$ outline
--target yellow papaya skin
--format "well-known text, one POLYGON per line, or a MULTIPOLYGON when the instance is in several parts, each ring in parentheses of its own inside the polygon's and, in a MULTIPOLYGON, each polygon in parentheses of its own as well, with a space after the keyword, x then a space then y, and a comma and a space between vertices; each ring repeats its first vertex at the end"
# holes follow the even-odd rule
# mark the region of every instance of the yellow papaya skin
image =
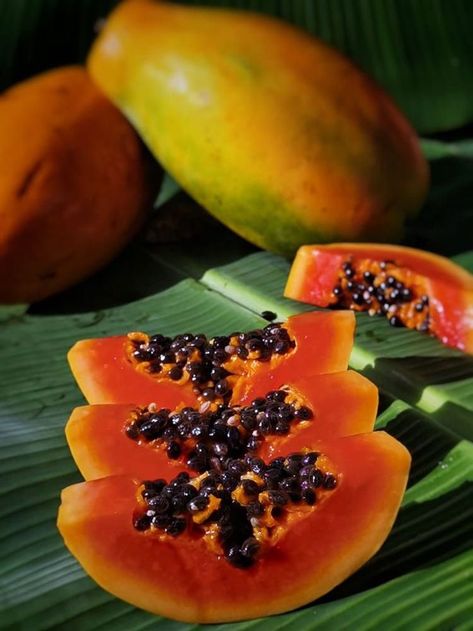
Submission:
POLYGON ((428 166, 422 156, 415 133, 387 95, 342 55, 288 24, 256 14, 223 9, 189 7, 145 0, 131 0, 120 5, 110 16, 87 61, 91 74, 110 98, 126 113, 161 163, 196 200, 230 228, 258 246, 290 256, 301 243, 346 240, 396 240, 401 237, 404 219, 418 210, 424 200, 428 185, 428 166))
POLYGON ((137 231, 151 206, 160 176, 159 172, 152 173, 143 145, 128 121, 95 85, 84 68, 71 66, 51 71, 18 84, 0 95, 0 154, 2 161, 0 178, 0 303, 34 302, 72 285, 110 261, 137 231))

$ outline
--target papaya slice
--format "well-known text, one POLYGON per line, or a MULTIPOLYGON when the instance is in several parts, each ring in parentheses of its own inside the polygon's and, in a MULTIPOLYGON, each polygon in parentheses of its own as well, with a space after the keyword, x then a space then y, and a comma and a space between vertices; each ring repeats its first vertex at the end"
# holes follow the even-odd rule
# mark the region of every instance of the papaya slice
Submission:
POLYGON ((340 312, 310 312, 290 317, 284 324, 272 323, 261 329, 208 339, 203 335, 184 334, 171 338, 159 334, 151 336, 138 332, 122 336, 78 341, 69 352, 68 359, 77 382, 88 402, 93 404, 112 403, 133 403, 141 405, 156 402, 162 407, 174 408, 180 405, 191 405, 211 400, 212 406, 231 401, 245 401, 263 395, 284 383, 289 383, 300 375, 308 376, 346 370, 353 342, 354 316, 350 311, 340 312))
POLYGON ((439 338, 443 344, 473 354, 473 275, 451 261, 438 255, 412 248, 381 244, 369 244, 341 243, 330 245, 307 245, 299 249, 292 266, 285 290, 285 295, 290 298, 322 307, 334 307, 385 315, 392 326, 404 326, 426 332, 439 338))
MULTIPOLYGON (((195 427, 218 426, 219 413, 199 413, 196 408, 190 413, 187 421, 181 407, 175 411, 174 418, 183 423, 188 423, 187 436, 178 435, 179 424, 175 433, 165 437, 165 432, 172 424, 173 413, 169 410, 162 421, 157 414, 157 406, 152 406, 155 415, 147 413, 143 432, 130 436, 142 410, 133 404, 104 404, 78 407, 73 412, 66 426, 66 437, 76 464, 86 480, 118 474, 134 475, 143 478, 172 477, 180 470, 186 470, 190 473, 202 472, 211 466, 210 457, 216 458, 215 450, 221 449, 222 438, 218 434, 212 439, 195 431, 195 427), (177 440, 180 452, 176 459, 168 456, 177 440)), ((229 453, 222 454, 227 458, 241 457, 246 450, 253 431, 274 414, 276 423, 274 427, 264 428, 261 434, 263 440, 256 443, 253 453, 265 459, 271 458, 275 452, 283 448, 290 452, 300 450, 317 439, 368 432, 373 429, 378 403, 378 391, 374 384, 353 370, 300 379, 285 387, 280 398, 297 403, 297 410, 305 409, 305 419, 295 419, 293 423, 282 424, 277 418, 286 416, 274 392, 269 395, 265 418, 264 404, 248 406, 250 413, 240 406, 233 409, 234 424, 228 425, 232 412, 232 407, 224 410, 226 428, 234 427, 244 440, 237 440, 236 445, 228 442, 229 453), (261 422, 256 419, 259 413, 263 417, 261 422)), ((232 436, 224 435, 223 442, 232 436)))
POLYGON ((138 477, 114 476, 73 485, 63 490, 57 524, 67 547, 93 579, 109 592, 143 609, 183 621, 209 623, 246 619, 287 611, 305 604, 325 594, 366 562, 380 547, 391 529, 405 489, 410 463, 409 452, 384 431, 312 442, 309 446, 313 451, 277 459, 255 478, 269 482, 258 485, 248 472, 243 474, 232 491, 221 487, 224 483, 180 474, 170 485, 160 480, 143 483, 138 477), (252 481, 257 487, 258 499, 250 505, 262 504, 264 515, 248 520, 250 503, 244 501, 252 481), (287 480, 298 479, 299 489, 308 467, 312 488, 305 488, 302 500, 287 480), (268 487, 271 477, 266 471, 277 468, 286 476, 277 489, 268 487), (232 538, 246 538, 242 544, 227 546, 232 538), (193 498, 187 508, 180 505, 183 496, 193 498), (207 507, 200 506, 197 497, 206 497, 207 507), (236 516, 239 525, 229 524, 229 515, 236 516))

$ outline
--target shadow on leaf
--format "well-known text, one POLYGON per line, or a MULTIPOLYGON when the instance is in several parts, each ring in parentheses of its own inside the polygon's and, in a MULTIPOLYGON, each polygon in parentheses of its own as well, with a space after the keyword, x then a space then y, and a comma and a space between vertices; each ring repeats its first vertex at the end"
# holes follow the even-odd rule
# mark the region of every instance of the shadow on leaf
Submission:
MULTIPOLYGON (((456 384, 455 393, 458 402, 448 400, 449 394, 445 392, 445 402, 438 406, 439 394, 432 402, 433 409, 429 409, 429 417, 447 431, 463 438, 473 440, 473 432, 472 411, 467 407, 472 385, 469 380, 473 380, 473 357, 465 354, 459 354, 452 357, 431 356, 383 357, 377 358, 373 366, 369 366, 362 371, 364 375, 375 383, 379 387, 407 402, 411 405, 418 406, 425 393, 426 387, 456 384), (460 404, 463 398, 466 405, 460 404), (463 389, 460 384, 465 381, 463 389)), ((426 406, 425 400, 421 409, 426 406)))
POLYGON ((438 564, 463 552, 473 546, 473 483, 467 482, 454 490, 428 502, 414 503, 401 510, 389 537, 379 552, 354 575, 316 603, 330 602, 372 588, 410 572, 438 564))
POLYGON ((418 482, 437 466, 458 442, 457 438, 432 424, 427 417, 424 417, 415 410, 409 409, 403 411, 387 424, 385 429, 408 449, 412 457, 412 464, 408 483, 409 487, 418 482))

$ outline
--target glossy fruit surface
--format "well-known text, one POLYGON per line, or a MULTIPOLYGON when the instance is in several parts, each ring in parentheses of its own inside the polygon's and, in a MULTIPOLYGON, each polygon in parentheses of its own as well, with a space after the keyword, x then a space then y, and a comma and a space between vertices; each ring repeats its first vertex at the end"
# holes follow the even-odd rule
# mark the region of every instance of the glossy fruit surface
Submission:
POLYGON ((315 241, 379 239, 396 240, 401 236, 404 219, 417 211, 425 198, 428 182, 428 168, 412 128, 385 93, 342 55, 315 39, 283 22, 248 12, 190 7, 140 0, 122 3, 108 20, 92 50, 88 63, 89 70, 104 92, 126 113, 161 163, 196 200, 231 229, 262 248, 288 255, 303 243, 315 241))
MULTIPOLYGON (((342 281, 344 265, 349 264, 356 275, 356 270, 372 270, 375 277, 380 271, 379 265, 384 266, 383 279, 373 281, 375 286, 391 283, 390 277, 401 281, 410 294, 404 304, 390 298, 392 290, 387 293, 389 305, 388 317, 401 316, 405 326, 427 331, 435 335, 446 345, 458 348, 469 353, 473 353, 473 275, 446 258, 432 253, 408 247, 379 244, 340 243, 331 245, 308 245, 300 248, 293 263, 285 290, 286 297, 323 307, 334 305, 337 301, 333 291, 342 281)), ((372 306, 361 303, 358 307, 354 302, 350 306, 357 310, 367 310, 372 306)))
MULTIPOLYGON (((110 475, 125 474, 147 479, 172 477, 182 470, 189 470, 186 463, 189 447, 180 458, 171 461, 166 454, 166 445, 161 439, 145 443, 128 438, 126 431, 136 409, 133 404, 103 404, 79 407, 74 410, 66 426, 66 437, 76 464, 86 480, 94 479, 110 475)), ((287 436, 267 436, 257 454, 269 461, 277 451, 296 452, 318 439, 362 433, 372 431, 376 416, 378 401, 377 389, 371 381, 352 371, 296 379, 290 386, 288 391, 312 411, 314 417, 301 428, 297 423, 287 436)))
POLYGON ((338 478, 338 486, 305 512, 293 515, 282 536, 267 546, 253 566, 245 570, 233 567, 208 548, 204 539, 197 534, 187 531, 177 537, 163 536, 154 531, 139 532, 132 524, 140 481, 129 477, 114 476, 71 486, 64 490, 57 524, 67 546, 91 577, 107 590, 130 603, 158 614, 190 622, 221 622, 251 618, 287 611, 305 604, 327 592, 367 561, 379 548, 391 529, 405 488, 411 458, 403 446, 383 431, 316 442, 309 446, 324 454, 338 478))
POLYGON ((70 286, 109 262, 137 231, 151 205, 161 177, 158 168, 151 174, 140 139, 118 109, 100 92, 83 68, 77 66, 52 70, 16 85, 2 94, 0 101, 0 154, 3 158, 0 183, 0 302, 10 303, 36 301, 70 286))

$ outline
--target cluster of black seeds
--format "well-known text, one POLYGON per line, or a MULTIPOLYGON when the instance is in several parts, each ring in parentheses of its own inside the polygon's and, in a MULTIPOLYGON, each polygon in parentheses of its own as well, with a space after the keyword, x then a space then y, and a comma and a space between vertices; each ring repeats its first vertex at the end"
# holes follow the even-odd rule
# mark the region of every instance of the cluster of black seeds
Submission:
POLYGON ((346 308, 355 305, 362 310, 367 310, 373 315, 385 315, 392 326, 396 327, 409 325, 398 311, 404 305, 414 302, 414 311, 418 314, 423 313, 424 317, 416 328, 421 331, 429 331, 429 299, 427 295, 415 296, 413 291, 391 273, 398 266, 392 261, 383 261, 379 263, 380 275, 367 271, 362 274, 358 273, 351 261, 345 261, 342 266, 342 272, 340 280, 333 289, 333 295, 337 300, 336 307, 346 308))
POLYGON ((284 518, 288 508, 295 504, 312 506, 318 501, 317 492, 334 490, 338 482, 333 474, 324 472, 315 465, 320 454, 314 452, 304 453, 294 453, 286 457, 275 458, 266 465, 262 459, 248 455, 239 459, 228 459, 223 471, 210 470, 207 474, 191 479, 188 473, 182 471, 169 483, 162 479, 143 482, 142 495, 146 507, 133 517, 136 530, 144 531, 154 528, 172 536, 178 536, 187 529, 202 528, 204 533, 207 527, 215 524, 218 531, 218 540, 226 560, 236 567, 247 568, 255 561, 261 546, 256 530, 265 524, 265 515, 280 523, 284 518))
POLYGON ((214 412, 207 409, 205 403, 198 409, 187 407, 176 413, 168 409, 145 408, 138 411, 126 428, 127 436, 132 439, 146 442, 157 441, 157 445, 165 444, 168 457, 174 459, 184 456, 190 469, 202 473, 212 468, 218 471, 225 469, 228 460, 239 458, 258 449, 267 435, 288 435, 292 423, 313 419, 313 413, 308 407, 294 402, 287 403, 288 392, 284 390, 268 392, 265 398, 256 398, 248 407, 220 405, 214 412))
MULTIPOLYGON (((166 373, 171 380, 179 381, 187 372, 196 394, 209 401, 218 400, 228 401, 232 393, 231 386, 226 378, 231 374, 222 365, 234 355, 242 359, 255 359, 259 361, 269 361, 273 354, 284 355, 296 346, 281 323, 272 323, 261 329, 257 329, 247 332, 235 332, 228 336, 219 336, 208 339, 205 335, 187 333, 178 335, 173 338, 157 334, 149 337, 143 334, 129 334, 132 345, 131 356, 138 363, 147 362, 147 369, 150 373, 159 374, 166 367, 166 373)), ((265 311, 268 316, 275 315, 265 311)))

